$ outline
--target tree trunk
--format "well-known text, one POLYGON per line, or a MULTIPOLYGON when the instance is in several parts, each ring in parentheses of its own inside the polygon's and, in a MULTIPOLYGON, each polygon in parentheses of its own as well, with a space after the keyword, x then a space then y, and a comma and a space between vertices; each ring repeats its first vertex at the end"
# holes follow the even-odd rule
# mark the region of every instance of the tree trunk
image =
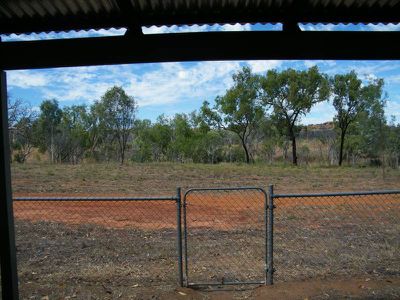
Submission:
POLYGON ((121 165, 123 165, 124 164, 125 154, 123 150, 121 153, 121 165))
POLYGON ((297 151, 296 142, 296 138, 294 134, 295 133, 291 133, 292 149, 292 159, 293 165, 296 165, 296 167, 298 163, 297 160, 297 151))
POLYGON ((51 140, 50 145, 51 143, 50 147, 51 157, 51 163, 54 163, 54 144, 53 131, 53 127, 51 127, 51 140))
POLYGON ((244 140, 245 139, 241 139, 243 148, 245 152, 246 163, 249 164, 250 162, 250 156, 248 151, 247 146, 244 140))
POLYGON ((343 165, 342 164, 343 158, 343 151, 345 135, 345 130, 342 130, 341 133, 340 149, 339 156, 339 166, 343 165))

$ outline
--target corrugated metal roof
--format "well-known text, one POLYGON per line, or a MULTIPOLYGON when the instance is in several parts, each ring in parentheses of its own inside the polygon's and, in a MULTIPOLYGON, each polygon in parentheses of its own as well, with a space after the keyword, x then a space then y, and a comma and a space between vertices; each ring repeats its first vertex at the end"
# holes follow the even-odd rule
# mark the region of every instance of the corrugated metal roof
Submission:
POLYGON ((127 27, 133 24, 145 26, 157 25, 235 23, 278 22, 292 21, 308 23, 381 23, 400 22, 400 0, 247 0, 243 1, 237 0, 1 0, 0 5, 0 33, 17 33, 40 32, 127 27))

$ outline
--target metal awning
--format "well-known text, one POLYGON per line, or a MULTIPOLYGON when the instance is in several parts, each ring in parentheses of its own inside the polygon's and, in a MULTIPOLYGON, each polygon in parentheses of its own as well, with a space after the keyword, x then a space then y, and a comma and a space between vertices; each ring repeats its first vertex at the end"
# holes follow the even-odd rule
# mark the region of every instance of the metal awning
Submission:
POLYGON ((400 0, 249 0, 245 1, 235 0, 111 0, 2 0, 0 4, 0 33, 21 33, 115 28, 138 26, 165 25, 198 24, 233 23, 279 22, 324 23, 400 23, 400 0))

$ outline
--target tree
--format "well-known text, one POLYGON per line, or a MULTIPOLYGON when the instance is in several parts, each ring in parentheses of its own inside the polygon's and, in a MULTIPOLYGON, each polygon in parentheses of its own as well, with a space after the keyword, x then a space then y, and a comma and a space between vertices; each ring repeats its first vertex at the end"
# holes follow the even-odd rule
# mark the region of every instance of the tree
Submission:
POLYGON ((251 156, 249 149, 250 139, 263 115, 263 111, 259 103, 259 78, 251 73, 251 69, 247 67, 243 67, 241 71, 233 75, 234 86, 227 90, 224 96, 218 96, 215 101, 215 107, 211 109, 208 102, 204 102, 201 110, 205 120, 211 125, 236 133, 239 138, 245 154, 245 161, 250 164, 251 156))
POLYGON ((134 97, 127 95, 123 88, 115 86, 107 91, 106 92, 98 103, 99 107, 98 113, 100 114, 101 121, 104 125, 106 129, 111 135, 113 139, 117 141, 119 158, 121 164, 123 164, 125 159, 125 154, 127 147, 128 139, 132 132, 134 124, 137 109, 137 105, 134 97))
POLYGON ((331 80, 333 96, 333 105, 336 111, 336 114, 334 120, 336 125, 340 131, 339 166, 342 166, 343 154, 343 150, 346 134, 350 124, 356 120, 356 118, 364 106, 364 99, 362 81, 357 76, 355 72, 351 71, 350 73, 341 75, 335 75, 331 80))
POLYGON ((329 83, 326 75, 320 73, 317 67, 313 67, 305 71, 300 71, 292 69, 288 69, 281 72, 275 70, 271 70, 261 79, 262 95, 262 100, 265 105, 272 106, 275 119, 285 130, 288 137, 292 143, 292 163, 297 166, 296 135, 297 126, 301 117, 309 113, 312 107, 317 103, 327 100, 329 96, 329 83))
POLYGON ((14 156, 14 160, 20 163, 24 163, 29 155, 32 151, 34 143, 34 131, 35 121, 32 114, 22 118, 13 126, 14 131, 15 130, 12 144, 12 148, 17 151, 14 156))
POLYGON ((193 131, 189 122, 189 117, 185 114, 175 114, 175 115, 170 122, 172 131, 172 141, 170 149, 171 151, 170 156, 173 160, 183 162, 189 157, 192 150, 191 147, 191 140, 193 136, 193 131))
POLYGON ((166 160, 168 157, 168 153, 171 146, 173 131, 170 123, 168 119, 162 114, 157 119, 156 123, 152 127, 150 133, 150 139, 153 146, 153 158, 157 161, 166 160))
POLYGON ((377 79, 363 87, 364 107, 358 119, 359 134, 363 141, 362 144, 363 152, 372 158, 378 159, 382 158, 381 164, 384 165, 384 156, 387 144, 387 130, 386 132, 387 123, 384 110, 386 103, 386 96, 383 91, 384 82, 383 79, 377 79))
MULTIPOLYGON (((14 99, 8 98, 8 123, 10 139, 10 154, 13 150, 17 150, 17 152, 14 156, 18 162, 25 162, 26 158, 31 152, 33 145, 34 140, 33 127, 34 122, 36 118, 36 115, 32 109, 28 105, 24 104, 23 99, 14 99)), ((10 159, 13 159, 12 155, 10 159)))
POLYGON ((89 150, 89 156, 93 159, 99 159, 97 151, 99 146, 103 142, 106 137, 106 126, 104 121, 102 117, 102 113, 103 109, 101 103, 96 102, 91 105, 84 119, 85 127, 87 131, 87 141, 88 145, 87 146, 89 150))
POLYGON ((87 108, 83 105, 73 105, 73 106, 64 108, 61 121, 58 127, 58 132, 56 136, 56 152, 59 161, 64 162, 78 163, 83 156, 88 146, 88 135, 89 133, 86 122, 87 118, 87 108))
POLYGON ((39 145, 42 150, 48 150, 48 145, 50 145, 50 152, 49 150, 50 157, 52 164, 55 160, 55 137, 57 130, 58 125, 60 124, 62 115, 62 111, 59 107, 58 101, 54 99, 43 101, 40 107, 40 113, 38 121, 39 127, 39 133, 42 137, 40 145, 39 145))
POLYGON ((400 124, 396 124, 396 118, 392 115, 390 124, 388 130, 388 149, 390 157, 390 164, 391 164, 393 168, 399 168, 400 156, 400 124))

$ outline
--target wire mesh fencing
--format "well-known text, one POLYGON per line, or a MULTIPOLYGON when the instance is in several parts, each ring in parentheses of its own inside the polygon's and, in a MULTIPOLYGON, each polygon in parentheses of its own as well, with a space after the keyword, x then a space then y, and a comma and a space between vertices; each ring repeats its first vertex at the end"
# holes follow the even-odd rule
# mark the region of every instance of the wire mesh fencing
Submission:
POLYGON ((15 198, 14 203, 15 227, 17 250, 17 256, 21 298, 44 295, 58 299, 75 294, 81 284, 86 288, 76 297, 90 299, 91 290, 100 289, 115 298, 131 293, 140 294, 141 288, 167 289, 177 285, 177 210, 176 205, 177 197, 145 198, 99 197, 31 198, 15 198))
POLYGON ((185 252, 185 282, 187 286, 204 285, 243 284, 266 283, 266 194, 262 188, 219 188, 217 189, 190 189, 185 195, 183 203, 184 246, 185 252))
POLYGON ((276 270, 274 278, 279 281, 299 280, 314 277, 326 277, 364 275, 375 276, 400 275, 400 191, 354 193, 281 195, 273 194, 275 207, 274 212, 274 265, 276 270))
POLYGON ((276 281, 302 280, 313 277, 327 277, 360 275, 381 276, 400 276, 400 191, 318 194, 275 194, 271 185, 269 195, 261 188, 207 188, 187 190, 181 202, 181 193, 179 188, 176 196, 151 198, 107 197, 27 197, 14 199, 14 208, 17 255, 21 298, 44 295, 56 298, 70 297, 81 284, 88 291, 77 298, 90 298, 90 287, 103 289, 114 298, 134 293, 140 296, 141 288, 168 290, 183 283, 188 286, 202 285, 249 284, 271 284, 274 269, 276 281))

